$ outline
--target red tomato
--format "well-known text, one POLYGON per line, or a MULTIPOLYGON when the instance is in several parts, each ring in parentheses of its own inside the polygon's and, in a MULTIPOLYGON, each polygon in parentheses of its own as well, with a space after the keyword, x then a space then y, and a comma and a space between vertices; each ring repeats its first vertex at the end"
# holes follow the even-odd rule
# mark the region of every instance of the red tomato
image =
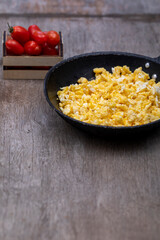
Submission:
POLYGON ((29 33, 24 27, 18 26, 10 27, 8 23, 9 29, 10 34, 11 32, 11 36, 15 41, 16 39, 19 43, 23 44, 28 41, 29 41, 30 38, 29 33))
POLYGON ((13 39, 8 39, 10 40, 7 40, 5 44, 6 46, 7 52, 11 53, 9 54, 22 55, 24 53, 24 49, 22 45, 17 41, 13 39))
POLYGON ((39 44, 45 44, 43 43, 47 42, 47 38, 46 34, 41 31, 35 30, 32 34, 32 36, 34 40, 35 41, 39 44))
POLYGON ((43 51, 42 49, 43 55, 58 55, 58 53, 57 49, 53 48, 52 48, 47 44, 49 43, 44 43, 42 47, 43 47, 43 51))
POLYGON ((48 32, 47 35, 47 43, 51 46, 55 46, 60 42, 60 38, 59 34, 55 31, 52 30, 48 32))
POLYGON ((7 55, 16 55, 10 51, 10 50, 6 48, 7 52, 7 55))
POLYGON ((30 25, 28 29, 29 35, 30 33, 30 38, 33 39, 32 35, 35 30, 41 31, 39 27, 36 25, 30 25))
POLYGON ((26 54, 31 55, 40 55, 42 50, 42 47, 40 45, 39 46, 37 42, 33 41, 28 41, 24 46, 25 52, 26 54))

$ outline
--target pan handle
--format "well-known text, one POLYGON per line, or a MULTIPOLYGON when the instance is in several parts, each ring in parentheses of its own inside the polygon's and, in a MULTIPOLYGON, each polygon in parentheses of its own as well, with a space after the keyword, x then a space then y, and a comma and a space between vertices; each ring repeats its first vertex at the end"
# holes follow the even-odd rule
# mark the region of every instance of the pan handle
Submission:
POLYGON ((159 56, 155 58, 153 59, 160 63, 160 56, 159 56))

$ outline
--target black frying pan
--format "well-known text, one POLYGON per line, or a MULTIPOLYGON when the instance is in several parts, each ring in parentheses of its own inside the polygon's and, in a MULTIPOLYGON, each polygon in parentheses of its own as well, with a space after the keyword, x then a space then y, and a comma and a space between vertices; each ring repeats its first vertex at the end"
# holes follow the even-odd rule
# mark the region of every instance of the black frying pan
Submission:
POLYGON ((132 71, 139 67, 142 67, 144 71, 150 75, 150 78, 153 74, 157 74, 157 81, 160 81, 160 57, 156 58, 152 58, 140 55, 118 52, 97 52, 95 53, 89 53, 72 57, 65 60, 57 64, 49 70, 45 78, 44 87, 44 93, 49 104, 61 117, 74 126, 78 128, 94 134, 103 136, 110 135, 120 135, 142 134, 147 131, 160 126, 160 120, 154 121, 154 122, 143 125, 127 127, 119 127, 103 126, 90 124, 76 120, 62 113, 58 106, 57 92, 60 88, 77 82, 80 77, 86 77, 87 79, 91 79, 94 77, 93 68, 98 67, 103 67, 111 72, 111 68, 117 66, 121 66, 125 65, 129 66, 132 71), (146 63, 150 64, 149 68, 144 67, 146 63))

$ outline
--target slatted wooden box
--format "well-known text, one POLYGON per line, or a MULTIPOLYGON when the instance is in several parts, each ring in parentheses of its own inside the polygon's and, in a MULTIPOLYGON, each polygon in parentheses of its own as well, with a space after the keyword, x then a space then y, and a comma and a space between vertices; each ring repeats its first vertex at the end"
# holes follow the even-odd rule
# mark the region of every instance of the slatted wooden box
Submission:
POLYGON ((6 79, 44 79, 45 76, 49 68, 53 66, 59 62, 63 60, 63 45, 62 36, 61 32, 59 32, 60 38, 60 42, 58 46, 58 53, 60 53, 56 56, 46 56, 48 55, 32 56, 23 55, 21 56, 13 56, 7 55, 5 44, 6 41, 8 37, 5 31, 4 31, 2 36, 3 56, 3 78, 6 79))

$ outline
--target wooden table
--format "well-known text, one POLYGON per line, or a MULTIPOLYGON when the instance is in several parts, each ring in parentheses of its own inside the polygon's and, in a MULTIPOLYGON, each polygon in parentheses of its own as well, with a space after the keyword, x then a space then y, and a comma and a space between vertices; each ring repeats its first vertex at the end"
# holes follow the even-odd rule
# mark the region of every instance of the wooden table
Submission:
MULTIPOLYGON (((42 80, 3 80, 1 70, 0 79, 0 240, 105 240, 160 240, 160 130, 143 139, 122 142, 90 136, 72 127, 62 120, 49 106, 44 97, 42 80)), ((64 38, 64 58, 82 53, 103 50, 127 51, 147 55, 153 57, 160 55, 160 0, 136 0, 132 1, 122 0, 103 0, 99 1, 89 0, 76 1, 72 0, 46 1, 21 1, 9 0, 0 4, 0 23, 1 31, 7 29, 7 21, 13 25, 20 25, 27 27, 31 24, 37 24, 44 30, 54 29, 62 31, 64 38)))

